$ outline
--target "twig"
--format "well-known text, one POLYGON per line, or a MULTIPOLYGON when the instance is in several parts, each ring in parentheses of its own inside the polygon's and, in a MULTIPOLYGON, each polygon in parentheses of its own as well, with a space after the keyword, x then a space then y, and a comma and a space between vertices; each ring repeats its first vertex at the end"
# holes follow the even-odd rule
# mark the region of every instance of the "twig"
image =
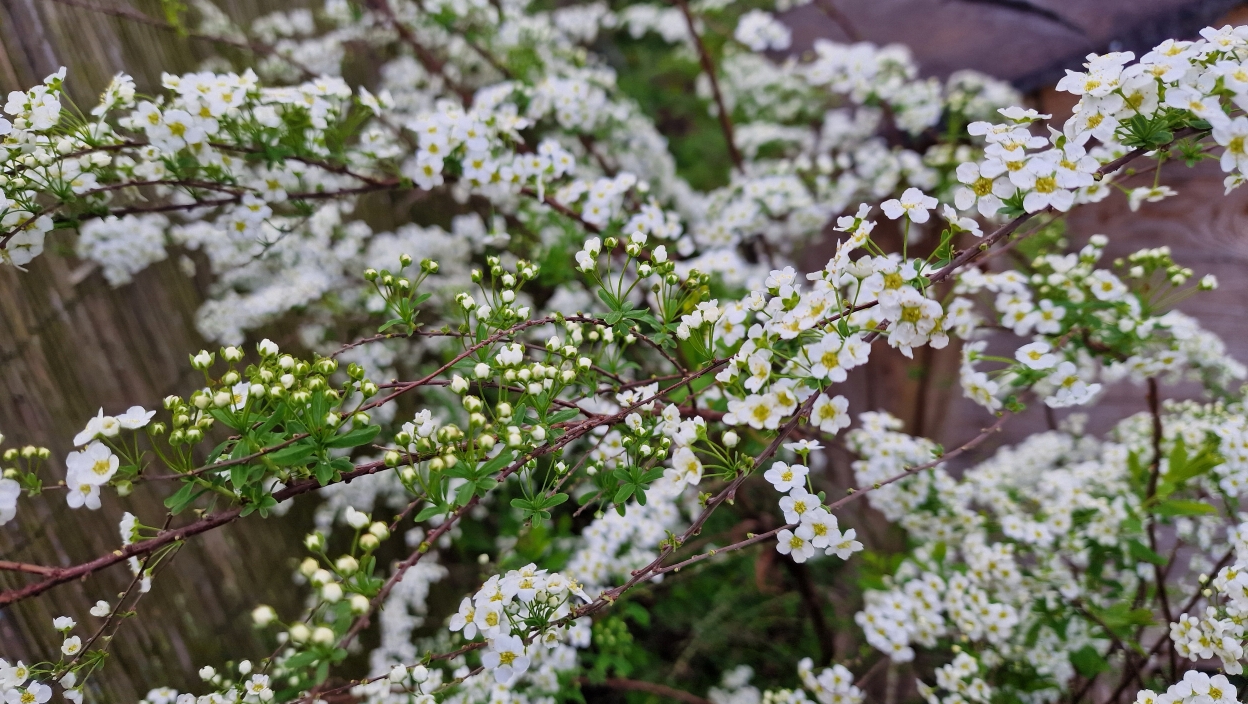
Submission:
POLYGON ((719 123, 727 143, 728 152, 735 168, 739 172, 744 173, 743 160, 735 144, 732 121, 725 104, 719 85, 714 64, 702 40, 697 31, 694 18, 689 8, 687 0, 675 0, 685 19, 690 36, 698 53, 702 68, 708 77, 714 100, 717 107, 719 123))

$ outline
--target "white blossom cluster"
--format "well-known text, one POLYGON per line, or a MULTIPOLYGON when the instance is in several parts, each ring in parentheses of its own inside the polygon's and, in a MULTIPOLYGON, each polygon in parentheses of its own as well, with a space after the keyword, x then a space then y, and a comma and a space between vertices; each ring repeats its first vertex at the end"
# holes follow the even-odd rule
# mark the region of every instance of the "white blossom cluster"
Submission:
MULTIPOLYGON (((373 622, 381 633, 367 674, 335 692, 378 704, 488 701, 545 704, 566 696, 599 638, 590 619, 629 591, 762 541, 799 564, 821 552, 847 560, 867 546, 833 511, 858 495, 907 534, 905 554, 888 570, 863 559, 863 607, 853 618, 867 644, 896 664, 936 652, 935 683, 918 686, 929 703, 1056 702, 1094 665, 1140 654, 1111 652, 1125 627, 1147 627, 1166 594, 1204 605, 1168 625, 1177 654, 1241 672, 1248 566, 1242 557, 1216 571, 1212 555, 1243 547, 1234 501, 1248 484, 1248 427, 1239 383, 1248 375, 1219 339, 1173 305, 1216 284, 1175 262, 1167 248, 1143 250, 1105 266, 1105 234, 1068 253, 1047 217, 1127 188, 1126 159, 1155 159, 1155 184, 1128 189, 1132 210, 1176 194, 1159 181, 1164 160, 1196 157, 1211 137, 1230 189, 1244 181, 1248 42, 1245 28, 1206 29, 1197 42, 1167 41, 1135 62, 1130 52, 1095 56, 1058 85, 1081 99, 1060 131, 1000 83, 963 71, 943 82, 922 77, 904 48, 817 42, 812 57, 772 60, 792 43, 789 29, 767 9, 584 5, 548 10, 513 1, 328 3, 271 14, 243 30, 203 2, 201 31, 271 48, 254 68, 165 75, 155 96, 118 75, 87 119, 62 110, 63 72, 9 97, 0 126, 0 259, 20 267, 34 260, 53 227, 82 222, 76 249, 117 286, 171 255, 189 272, 206 259, 213 284, 198 326, 227 347, 189 357, 205 386, 165 400, 161 416, 140 406, 91 418, 63 463, 67 507, 96 509, 151 479, 174 481, 165 506, 195 522, 284 514, 299 494, 326 496, 295 577, 305 604, 291 617, 262 604, 251 615, 278 647, 272 662, 200 669, 204 695, 153 688, 145 704, 255 704, 317 693, 373 622), (1124 420, 1102 440, 1083 435, 1077 417, 958 470, 934 440, 907 434, 900 418, 850 405, 839 387, 866 365, 879 338, 903 355, 960 344, 962 390, 1001 422, 1035 400, 1054 410, 1093 404, 1110 383, 1146 385, 1153 410, 1124 420), (681 61, 698 55, 713 24, 727 27, 716 76, 696 86, 723 132, 731 168, 720 185, 700 192, 678 175, 668 142, 594 47, 600 36, 660 34, 681 61), (434 617, 432 591, 454 581, 444 560, 472 523, 523 526, 489 541, 499 567, 433 637, 416 634, 434 617), (722 535, 695 542, 711 513, 733 503, 750 480, 767 493, 759 518, 775 529, 722 547, 722 535), (571 500, 593 516, 551 543, 558 571, 516 559, 517 542, 571 500), (1192 593, 1168 582, 1159 534, 1197 550, 1186 572, 1217 572, 1192 593), (1002 220, 1036 217, 1039 254, 1001 266, 1002 220), (845 430, 854 484, 841 500, 819 453, 845 430), (242 348, 250 331, 290 317, 308 355, 285 352, 269 339, 242 348), (341 69, 356 46, 387 56, 371 86, 349 84, 341 69), (806 273, 794 256, 828 225, 838 235, 827 265, 806 273), (1197 381, 1210 402, 1159 402, 1160 386, 1197 381), (876 205, 901 236, 896 252, 874 237, 876 205), (398 536, 403 559, 382 565, 380 548, 398 536)), ((77 624, 61 616, 62 657, 28 666, 0 661, 0 695, 10 704, 44 704, 56 686, 76 702, 105 647, 69 634, 77 624)), ((847 665, 796 664, 801 689, 758 690, 738 667, 709 696, 717 704, 859 704, 866 697, 847 665)), ((137 586, 91 612, 109 621, 146 592, 171 535, 126 512, 116 561, 128 563, 137 586)), ((49 450, 28 446, 4 451, 0 525, 15 519, 20 497, 43 493, 49 450)), ((1225 677, 1189 672, 1164 694, 1140 691, 1138 702, 1214 704, 1237 697, 1225 677)))

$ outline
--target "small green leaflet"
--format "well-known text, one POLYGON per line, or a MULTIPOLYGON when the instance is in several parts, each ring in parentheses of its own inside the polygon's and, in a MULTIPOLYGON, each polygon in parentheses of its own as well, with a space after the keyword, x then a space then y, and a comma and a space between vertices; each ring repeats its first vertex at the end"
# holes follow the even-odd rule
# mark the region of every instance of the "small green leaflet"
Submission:
POLYGON ((349 448, 364 445, 368 443, 379 434, 381 427, 378 425, 368 425, 370 426, 358 427, 344 434, 335 436, 325 442, 325 447, 330 448, 349 448))

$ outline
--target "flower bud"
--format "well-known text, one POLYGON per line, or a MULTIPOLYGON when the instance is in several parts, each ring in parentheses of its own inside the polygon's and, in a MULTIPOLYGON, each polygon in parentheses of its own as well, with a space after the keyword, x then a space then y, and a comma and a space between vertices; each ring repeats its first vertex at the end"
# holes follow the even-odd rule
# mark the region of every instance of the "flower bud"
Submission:
POLYGON ((330 582, 322 587, 321 591, 321 595, 324 600, 329 603, 335 603, 343 599, 344 593, 341 585, 336 582, 330 582))
POLYGON ((215 355, 210 353, 205 350, 201 350, 198 354, 189 356, 190 361, 192 368, 202 371, 208 369, 213 363, 215 355))
POLYGON ((295 643, 302 643, 307 641, 311 635, 310 629, 305 625, 301 623, 297 623, 290 628, 288 632, 289 640, 295 643))
POLYGON ((734 431, 731 430, 724 433, 722 438, 724 446, 728 448, 733 448, 739 443, 739 435, 734 431))
POLYGON ((278 617, 275 611, 272 607, 265 605, 261 605, 252 610, 252 618, 255 625, 262 628, 266 627, 274 621, 278 617))
POLYGON ((380 541, 374 536, 370 534, 366 534, 360 538, 359 544, 361 548, 367 552, 370 552, 377 549, 380 545, 380 541))
POLYGON ((359 563, 355 558, 349 555, 344 555, 335 562, 335 568, 340 574, 347 575, 354 574, 359 568, 359 563))
POLYGON ((315 629, 312 634, 312 641, 319 645, 329 645, 333 643, 334 639, 334 633, 330 628, 322 626, 315 629))

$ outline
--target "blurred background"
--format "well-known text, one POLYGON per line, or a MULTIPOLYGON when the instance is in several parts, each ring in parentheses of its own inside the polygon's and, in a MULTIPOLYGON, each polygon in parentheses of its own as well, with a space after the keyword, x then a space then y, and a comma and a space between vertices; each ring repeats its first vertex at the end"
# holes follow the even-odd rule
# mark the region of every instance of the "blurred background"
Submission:
MULTIPOLYGON (((33 443, 53 448, 53 474, 62 474, 70 439, 99 408, 116 413, 135 403, 155 407, 167 393, 188 393, 197 384, 185 356, 206 345, 195 330, 194 316, 210 285, 206 272, 188 278, 173 259, 157 263, 120 288, 110 288, 96 266, 74 258, 71 232, 49 237, 49 253, 35 260, 27 273, 0 267, 0 428, 9 446, 33 443)), ((1067 68, 1078 68, 1087 53, 1115 50, 1145 51, 1166 38, 1193 38, 1203 26, 1248 23, 1248 6, 1236 0, 818 0, 784 15, 794 32, 793 53, 803 54, 817 38, 907 45, 925 74, 943 77, 967 67, 1010 81, 1059 125, 1074 98, 1051 89, 1067 68)), ((208 534, 181 549, 176 570, 166 571, 118 646, 100 684, 106 701, 136 701, 151 682, 185 686, 197 667, 263 649, 251 633, 249 611, 256 603, 297 604, 301 598, 290 577, 310 507, 298 505, 286 530, 257 521, 208 534)), ((62 65, 68 67, 69 95, 85 110, 117 71, 132 74, 141 92, 159 86, 161 71, 183 73, 225 50, 237 64, 248 60, 245 51, 171 30, 160 0, 0 0, 0 86, 5 92, 33 85, 62 65)), ((1131 214, 1122 196, 1083 208, 1069 216, 1067 232, 1074 246, 1096 232, 1111 235, 1111 256, 1168 244, 1181 264, 1218 277, 1221 288, 1181 307, 1226 340, 1237 359, 1248 361, 1248 188, 1223 197, 1222 174, 1213 161, 1191 169, 1167 167, 1166 181, 1181 194, 1131 214)), ((879 349, 887 361, 852 379, 855 408, 882 407, 906 420, 908 432, 925 434, 952 448, 978 433, 987 416, 956 394, 958 353, 923 348, 912 361, 879 349)), ((26 501, 16 520, 0 529, 0 558, 59 565, 82 561, 114 548, 122 510, 149 516, 163 514, 162 497, 141 486, 123 507, 109 502, 97 512, 53 510, 50 502, 26 501)), ((78 584, 61 586, 45 598, 0 612, 0 657, 30 661, 60 645, 48 624, 55 615, 84 616, 99 594, 123 589, 130 576, 120 569, 94 576, 89 590, 78 584)), ((1097 432, 1144 406, 1144 390, 1127 384, 1114 389, 1089 414, 1089 429, 1097 432)), ((216 5, 240 25, 274 10, 313 4, 283 0, 217 0, 216 5)), ((699 150, 694 121, 664 118, 659 125, 686 152, 682 166, 693 171, 699 150)), ((1059 420, 1033 408, 994 442, 1004 444, 1059 420)), ((827 257, 826 242, 797 259, 816 269, 827 257)), ((24 582, 19 575, 0 573, 0 588, 24 582)))

